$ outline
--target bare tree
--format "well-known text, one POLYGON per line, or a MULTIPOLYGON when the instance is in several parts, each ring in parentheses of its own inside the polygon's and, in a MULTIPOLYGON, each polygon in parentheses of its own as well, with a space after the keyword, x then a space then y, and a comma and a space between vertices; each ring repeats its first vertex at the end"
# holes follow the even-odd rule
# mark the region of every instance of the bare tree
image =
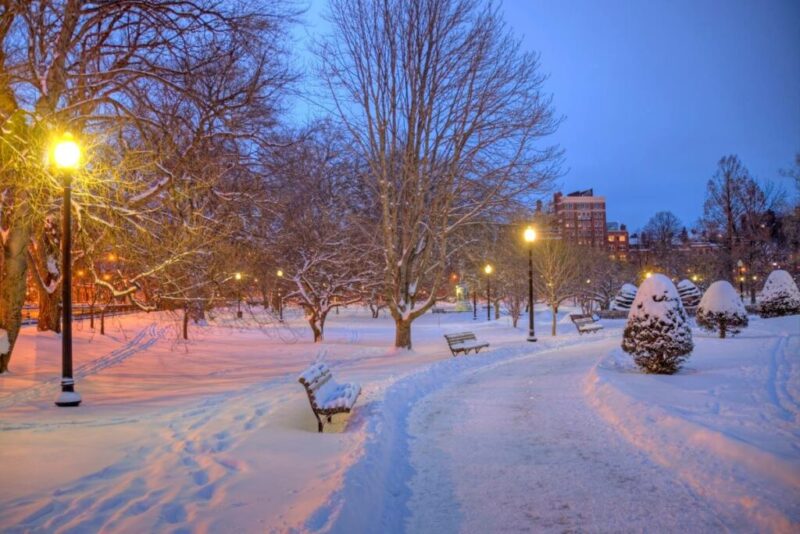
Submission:
POLYGON ((482 216, 508 207, 519 199, 548 185, 558 169, 560 151, 536 144, 557 127, 549 98, 542 94, 543 79, 536 54, 521 51, 520 42, 512 36, 496 7, 473 0, 332 0, 329 15, 334 33, 319 46, 324 78, 334 105, 367 166, 366 179, 375 196, 380 210, 380 234, 384 255, 384 285, 388 306, 396 325, 395 346, 411 348, 411 323, 433 305, 440 285, 444 282, 452 235, 460 227, 482 216))
POLYGON ((558 309, 564 301, 579 294, 581 280, 583 273, 579 256, 580 252, 570 245, 559 239, 545 239, 535 244, 533 258, 534 282, 537 295, 543 297, 548 304, 552 312, 552 336, 556 335, 558 309))
MULTIPOLYGON (((169 121, 156 120, 167 115, 189 113, 196 143, 190 147, 198 153, 205 146, 241 142, 255 133, 273 125, 276 114, 259 104, 276 98, 289 78, 280 41, 293 14, 283 1, 248 7, 206 0, 155 2, 66 1, 48 0, 28 1, 7 0, 0 2, 0 148, 3 163, 0 169, 0 239, 4 255, 0 275, 0 328, 7 329, 12 350, 18 334, 25 291, 26 259, 36 266, 44 309, 49 309, 57 303, 60 275, 43 268, 60 261, 37 236, 45 236, 43 218, 59 208, 61 182, 42 163, 51 136, 69 129, 83 139, 93 162, 77 180, 73 198, 77 233, 93 233, 84 241, 103 247, 126 230, 134 241, 158 225, 155 216, 164 191, 171 189, 175 176, 182 177, 170 157, 176 153, 169 143, 165 149, 152 141, 182 132, 161 130, 169 121)), ((141 278, 174 263, 162 258, 141 270, 137 284, 113 290, 129 295, 141 290, 141 278)), ((7 369, 11 351, 0 356, 0 373, 7 369)), ((184 251, 172 251, 180 259, 184 251)))

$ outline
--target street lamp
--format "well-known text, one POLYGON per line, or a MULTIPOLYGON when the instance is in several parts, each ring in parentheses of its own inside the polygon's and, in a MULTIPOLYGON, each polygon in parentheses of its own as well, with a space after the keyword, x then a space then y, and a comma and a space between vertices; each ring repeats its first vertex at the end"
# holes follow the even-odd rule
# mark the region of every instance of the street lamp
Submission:
POLYGON ((524 239, 527 244, 528 242, 529 262, 529 290, 528 294, 529 300, 529 334, 527 340, 530 342, 536 342, 534 318, 534 305, 533 282, 532 248, 532 247, 536 237, 536 232, 532 227, 528 226, 524 232, 524 239))
MULTIPOLYGON (((278 299, 279 317, 279 321, 283 323, 283 312, 282 297, 280 285, 278 285, 278 299)), ((279 269, 276 274, 279 279, 282 279, 284 275, 283 271, 279 269)))
POLYGON ((478 282, 476 279, 475 283, 475 287, 472 289, 473 311, 473 320, 477 320, 477 294, 478 282))
POLYGON ((493 267, 488 264, 483 268, 487 278, 487 321, 491 321, 491 293, 490 276, 493 271, 493 267))
POLYGON ((56 170, 61 174, 63 180, 62 233, 62 361, 62 369, 61 392, 54 403, 59 407, 71 407, 78 406, 81 402, 81 397, 75 390, 74 386, 72 352, 72 301, 71 252, 71 190, 73 174, 78 170, 81 164, 81 149, 71 135, 67 134, 57 141, 52 152, 52 161, 56 170))
POLYGON ((241 285, 242 275, 239 271, 235 273, 235 278, 237 285, 237 318, 241 319, 243 316, 241 309, 241 285))

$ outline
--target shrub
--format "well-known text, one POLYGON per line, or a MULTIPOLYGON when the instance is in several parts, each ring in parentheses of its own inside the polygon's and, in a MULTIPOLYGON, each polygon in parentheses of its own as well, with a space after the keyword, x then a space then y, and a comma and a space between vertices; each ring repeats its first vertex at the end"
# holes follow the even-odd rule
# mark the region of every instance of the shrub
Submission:
POLYGON ((800 291, 789 273, 783 270, 776 270, 769 274, 761 293, 761 302, 759 310, 762 317, 773 317, 798 314, 800 313, 800 291))
POLYGON ((622 349, 633 356, 635 363, 646 373, 672 374, 677 371, 693 349, 693 343, 687 315, 674 284, 669 278, 662 274, 654 274, 643 282, 638 291, 630 311, 627 324, 623 334, 622 349))
POLYGON ((725 338, 727 333, 736 334, 749 324, 746 309, 734 287, 728 281, 718 281, 713 283, 703 295, 697 310, 696 319, 698 326, 706 330, 719 332, 719 338, 725 338))

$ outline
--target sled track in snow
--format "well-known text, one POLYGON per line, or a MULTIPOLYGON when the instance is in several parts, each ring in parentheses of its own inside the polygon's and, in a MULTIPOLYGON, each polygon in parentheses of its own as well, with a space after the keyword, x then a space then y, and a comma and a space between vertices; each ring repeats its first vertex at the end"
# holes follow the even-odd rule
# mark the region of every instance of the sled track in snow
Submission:
MULTIPOLYGON (((73 372, 73 376, 77 379, 82 379, 95 374, 105 369, 122 363, 132 356, 150 347, 163 338, 167 328, 159 326, 154 322, 140 331, 123 346, 101 357, 85 363, 76 367, 73 372)), ((54 387, 60 383, 61 377, 57 376, 14 393, 0 400, 0 409, 11 407, 20 403, 30 401, 40 396, 43 391, 55 391, 54 387)))
POLYGON ((768 388, 771 399, 780 412, 783 419, 790 421, 797 421, 800 410, 800 401, 792 393, 789 388, 793 375, 797 373, 792 361, 787 355, 790 351, 789 347, 791 343, 798 344, 799 336, 786 336, 780 337, 770 356, 770 363, 768 388))

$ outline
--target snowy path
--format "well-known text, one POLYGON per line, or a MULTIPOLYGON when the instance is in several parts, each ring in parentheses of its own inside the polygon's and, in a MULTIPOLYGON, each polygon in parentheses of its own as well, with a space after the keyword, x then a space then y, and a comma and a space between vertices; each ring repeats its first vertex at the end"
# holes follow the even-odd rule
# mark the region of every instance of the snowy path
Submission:
POLYGON ((543 353, 473 373, 426 398, 413 410, 409 426, 412 437, 411 462, 416 474, 411 479, 410 515, 405 528, 410 532, 461 531, 465 532, 536 531, 718 531, 725 526, 710 505, 677 479, 674 472, 661 468, 619 436, 586 403, 582 389, 582 378, 591 370, 600 355, 609 351, 619 340, 611 339, 543 353))

